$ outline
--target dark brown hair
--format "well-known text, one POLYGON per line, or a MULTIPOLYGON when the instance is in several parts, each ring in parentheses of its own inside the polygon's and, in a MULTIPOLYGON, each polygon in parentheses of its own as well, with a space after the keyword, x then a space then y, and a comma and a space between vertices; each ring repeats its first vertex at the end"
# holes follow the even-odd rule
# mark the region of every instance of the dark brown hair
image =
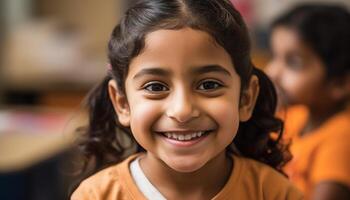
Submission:
MULTIPOLYGON (((125 92, 125 80, 127 76, 130 61, 143 50, 145 43, 145 37, 148 33, 161 29, 177 29, 188 27, 209 33, 230 55, 236 70, 241 79, 241 92, 246 88, 253 73, 259 78, 260 91, 252 117, 246 122, 240 123, 238 133, 233 142, 242 155, 265 163, 277 169, 285 162, 284 149, 280 143, 283 123, 274 116, 276 107, 276 95, 273 85, 264 73, 252 65, 250 55, 250 42, 246 26, 239 13, 228 0, 141 0, 128 10, 113 31, 108 46, 109 58, 112 68, 101 84, 92 90, 87 100, 87 106, 89 110, 89 125, 84 130, 84 139, 80 146, 86 158, 86 163, 92 162, 92 172, 114 163, 118 163, 131 153, 144 151, 133 138, 130 129, 122 126, 118 123, 118 119, 108 95, 107 89, 109 80, 115 79, 120 91, 125 92), (124 146, 122 136, 128 138, 134 145, 124 146), (275 132, 279 135, 273 140, 270 136, 271 132, 275 132)), ((229 145, 228 151, 232 150, 229 145)))

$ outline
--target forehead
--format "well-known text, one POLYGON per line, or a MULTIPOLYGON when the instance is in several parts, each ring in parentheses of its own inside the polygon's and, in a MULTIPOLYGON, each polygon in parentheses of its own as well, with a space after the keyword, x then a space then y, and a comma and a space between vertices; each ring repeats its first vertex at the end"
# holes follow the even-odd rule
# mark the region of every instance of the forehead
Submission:
POLYGON ((315 54, 311 48, 304 42, 301 39, 298 33, 292 28, 285 26, 281 26, 275 28, 272 33, 272 38, 271 40, 273 49, 278 52, 290 52, 300 54, 307 56, 315 56, 315 54))
MULTIPOLYGON (((149 52, 156 51, 160 49, 164 50, 165 49, 169 49, 169 47, 177 48, 181 48, 187 52, 188 54, 192 50, 200 51, 200 53, 206 53, 213 49, 217 50, 221 49, 225 51, 221 46, 217 44, 213 37, 206 32, 200 30, 196 30, 189 28, 184 28, 176 30, 168 30, 164 29, 155 31, 150 33, 146 35, 145 44, 145 50, 149 52)), ((225 52, 220 52, 223 53, 225 52)))
POLYGON ((271 41, 274 48, 283 48, 283 47, 287 48, 300 49, 301 45, 301 42, 298 36, 298 35, 293 29, 286 27, 282 26, 284 27, 278 27, 273 30, 272 35, 271 41))
POLYGON ((216 43, 213 37, 206 32, 189 28, 185 28, 177 30, 157 30, 146 35, 145 42, 145 46, 141 53, 131 61, 129 69, 129 75, 135 73, 143 68, 152 67, 158 67, 167 68, 173 71, 180 70, 184 73, 192 68, 197 66, 218 65, 226 68, 230 73, 234 74, 235 72, 230 56, 223 47, 216 43))
POLYGON ((272 46, 272 49, 274 53, 284 55, 282 54, 292 55, 296 55, 300 56, 308 61, 322 62, 322 60, 314 50, 308 44, 308 43, 301 39, 298 33, 292 28, 284 26, 283 26, 275 28, 272 34, 272 38, 271 42, 272 46))

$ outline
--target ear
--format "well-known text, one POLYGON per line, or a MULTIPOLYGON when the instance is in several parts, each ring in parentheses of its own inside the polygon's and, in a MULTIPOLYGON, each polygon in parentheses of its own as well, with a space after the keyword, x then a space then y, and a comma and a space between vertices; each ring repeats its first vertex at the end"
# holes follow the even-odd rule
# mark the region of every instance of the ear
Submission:
POLYGON ((239 120, 242 122, 248 121, 251 118, 256 102, 259 92, 259 81, 257 76, 256 75, 252 75, 251 79, 250 79, 248 87, 243 91, 242 92, 240 99, 239 116, 239 120))
POLYGON ((128 102, 125 94, 123 94, 120 90, 119 92, 115 79, 114 81, 113 79, 109 81, 108 86, 108 90, 110 99, 113 105, 114 109, 117 114, 120 124, 126 127, 129 127, 130 125, 130 110, 128 102))

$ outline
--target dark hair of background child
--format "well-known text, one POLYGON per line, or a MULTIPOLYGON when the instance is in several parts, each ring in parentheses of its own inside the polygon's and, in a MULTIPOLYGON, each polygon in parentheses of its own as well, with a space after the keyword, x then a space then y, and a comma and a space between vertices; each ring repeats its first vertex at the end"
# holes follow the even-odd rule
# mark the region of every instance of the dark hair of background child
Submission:
MULTIPOLYGON (((255 68, 251 62, 250 53, 250 40, 246 26, 241 16, 228 0, 141 0, 128 10, 113 31, 108 46, 109 58, 112 68, 101 84, 92 90, 87 99, 86 104, 89 110, 89 125, 81 130, 84 137, 80 145, 86 159, 82 172, 90 174, 105 167, 119 162, 129 155, 132 146, 123 146, 122 135, 130 138, 136 146, 136 153, 145 150, 135 142, 129 128, 121 126, 108 95, 108 81, 115 78, 120 91, 125 92, 125 80, 127 76, 130 61, 142 52, 145 44, 145 38, 148 33, 162 29, 174 30, 188 27, 209 33, 230 55, 236 70, 241 79, 241 92, 246 88, 253 73, 259 77, 260 93, 250 121, 240 123, 238 133, 233 142, 243 156, 249 157, 267 164, 278 170, 286 161, 285 148, 280 141, 282 132, 283 122, 274 116, 276 107, 276 93, 272 83, 262 71, 255 68), (273 140, 270 136, 271 131, 278 133, 278 137, 273 140)), ((234 151, 230 145, 226 151, 234 151)))

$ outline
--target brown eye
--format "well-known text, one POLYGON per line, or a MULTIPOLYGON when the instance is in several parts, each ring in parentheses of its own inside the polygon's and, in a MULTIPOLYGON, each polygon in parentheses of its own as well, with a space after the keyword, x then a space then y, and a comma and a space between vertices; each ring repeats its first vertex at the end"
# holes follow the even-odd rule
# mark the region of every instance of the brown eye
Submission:
POLYGON ((222 84, 219 83, 215 81, 205 81, 201 83, 198 88, 200 90, 212 90, 217 89, 223 86, 222 85, 222 84))
POLYGON ((144 89, 151 92, 158 92, 167 91, 168 89, 167 87, 160 83, 156 83, 158 82, 154 83, 150 83, 145 86, 144 89))
POLYGON ((301 57, 297 56, 288 56, 286 59, 287 66, 291 69, 296 70, 301 70, 303 66, 304 65, 303 60, 301 57))

